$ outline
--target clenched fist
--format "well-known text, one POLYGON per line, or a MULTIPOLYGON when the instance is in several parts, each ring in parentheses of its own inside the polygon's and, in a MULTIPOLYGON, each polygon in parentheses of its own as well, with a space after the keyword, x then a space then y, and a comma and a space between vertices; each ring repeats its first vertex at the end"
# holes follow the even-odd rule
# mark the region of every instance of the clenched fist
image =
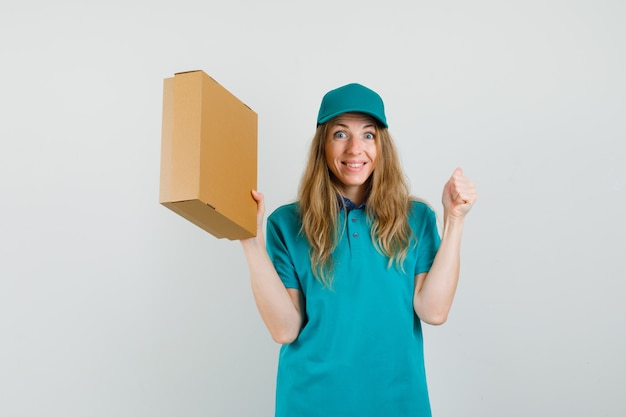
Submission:
POLYGON ((475 184, 464 175, 461 168, 456 168, 451 177, 445 185, 443 190, 442 201, 444 207, 444 211, 449 215, 458 218, 463 218, 470 210, 472 206, 477 200, 477 194, 475 184))

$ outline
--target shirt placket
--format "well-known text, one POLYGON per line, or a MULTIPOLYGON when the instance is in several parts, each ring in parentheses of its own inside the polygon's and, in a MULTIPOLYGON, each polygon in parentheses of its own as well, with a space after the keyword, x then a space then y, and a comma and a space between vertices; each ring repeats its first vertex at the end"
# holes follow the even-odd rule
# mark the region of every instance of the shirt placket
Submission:
POLYGON ((367 239, 364 210, 354 209, 347 212, 346 232, 352 259, 356 261, 364 261, 361 257, 363 254, 363 247, 367 239))

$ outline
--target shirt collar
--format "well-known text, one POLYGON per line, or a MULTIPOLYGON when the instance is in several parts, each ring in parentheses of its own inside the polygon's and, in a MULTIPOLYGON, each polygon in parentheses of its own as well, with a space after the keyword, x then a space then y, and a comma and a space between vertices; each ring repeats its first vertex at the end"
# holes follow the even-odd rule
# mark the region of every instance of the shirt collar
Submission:
POLYGON ((354 209, 360 209, 364 208, 366 203, 364 202, 357 206, 357 205, 348 198, 347 197, 338 195, 338 203, 340 208, 342 208, 342 199, 343 201, 343 205, 348 212, 354 209))

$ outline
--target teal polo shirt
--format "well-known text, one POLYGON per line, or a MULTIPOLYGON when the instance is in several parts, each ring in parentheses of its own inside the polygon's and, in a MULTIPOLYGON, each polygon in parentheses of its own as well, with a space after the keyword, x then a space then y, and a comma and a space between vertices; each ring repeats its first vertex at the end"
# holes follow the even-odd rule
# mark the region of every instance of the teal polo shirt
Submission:
POLYGON ((417 241, 404 262, 404 271, 388 266, 388 259, 376 251, 371 238, 370 223, 363 207, 341 210, 340 221, 343 231, 333 256, 335 264, 333 289, 323 287, 312 274, 307 239, 300 233, 301 223, 296 203, 279 207, 267 218, 267 250, 278 274, 286 287, 300 289, 305 297, 306 318, 299 335, 294 342, 281 346, 277 376, 276 417, 378 417, 431 416, 424 364, 421 322, 413 310, 414 275, 429 271, 440 243, 435 213, 423 202, 412 202, 409 222, 417 241))

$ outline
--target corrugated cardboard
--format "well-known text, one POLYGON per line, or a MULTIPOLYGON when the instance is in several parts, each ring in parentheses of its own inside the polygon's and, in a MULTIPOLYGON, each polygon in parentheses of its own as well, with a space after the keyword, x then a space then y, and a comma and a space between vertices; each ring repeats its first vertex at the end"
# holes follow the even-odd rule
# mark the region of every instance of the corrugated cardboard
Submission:
POLYGON ((160 192, 160 203, 218 238, 237 240, 256 236, 256 204, 249 192, 257 187, 257 114, 203 71, 180 72, 173 77, 164 79, 160 192))

